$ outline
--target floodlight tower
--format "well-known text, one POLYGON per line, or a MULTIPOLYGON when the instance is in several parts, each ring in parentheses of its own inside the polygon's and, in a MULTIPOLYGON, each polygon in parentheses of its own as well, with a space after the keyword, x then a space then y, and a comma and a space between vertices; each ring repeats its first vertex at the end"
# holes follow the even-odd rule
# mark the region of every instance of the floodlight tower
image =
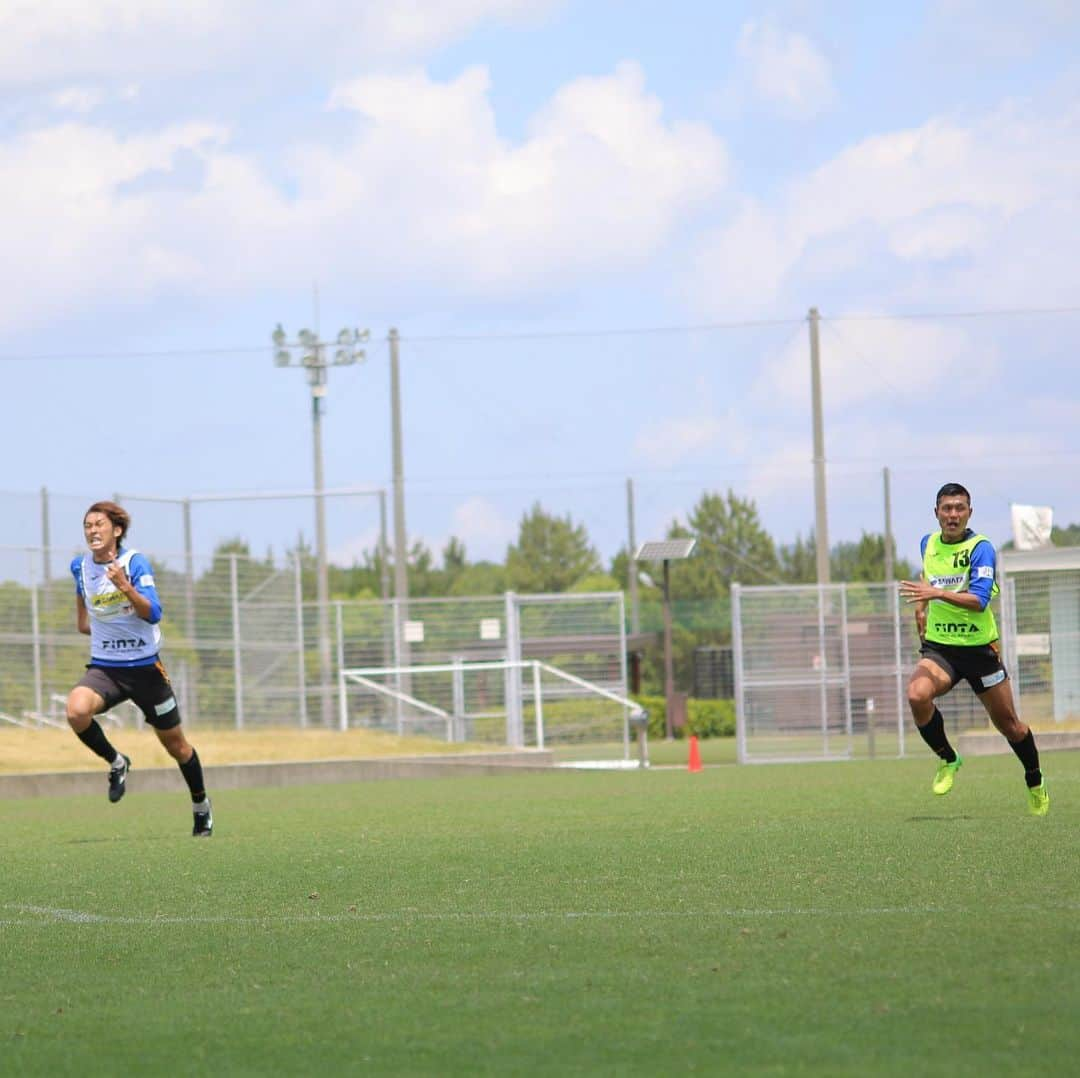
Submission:
POLYGON ((689 558, 697 541, 691 538, 643 542, 634 556, 634 562, 663 562, 662 590, 663 598, 665 690, 665 735, 670 740, 674 735, 673 720, 674 684, 673 665, 672 620, 670 601, 670 561, 689 558))
POLYGON ((349 366, 363 361, 367 356, 361 346, 369 337, 368 330, 340 329, 333 346, 333 357, 327 360, 328 344, 320 340, 316 332, 301 329, 295 342, 290 342, 280 322, 272 335, 275 365, 279 367, 300 367, 306 370, 311 393, 312 413, 316 533, 318 633, 320 664, 320 676, 324 726, 332 724, 333 703, 329 694, 331 683, 331 651, 329 625, 329 598, 323 466, 322 430, 329 367, 349 366))

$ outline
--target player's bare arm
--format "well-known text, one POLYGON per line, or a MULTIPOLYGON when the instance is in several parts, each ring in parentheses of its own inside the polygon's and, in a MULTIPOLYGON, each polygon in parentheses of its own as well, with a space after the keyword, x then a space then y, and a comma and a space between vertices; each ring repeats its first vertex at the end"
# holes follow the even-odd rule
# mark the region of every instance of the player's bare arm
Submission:
POLYGON ((86 635, 91 635, 91 630, 88 612, 83 597, 77 594, 76 599, 77 629, 80 633, 86 635))
MULTIPOLYGON (((923 624, 925 624, 925 604, 931 601, 942 601, 968 610, 979 611, 983 610, 983 603, 979 596, 968 591, 958 592, 949 591, 936 587, 925 581, 902 581, 899 586, 901 595, 907 604, 923 604, 923 624)), ((915 617, 918 621, 918 609, 915 617)))

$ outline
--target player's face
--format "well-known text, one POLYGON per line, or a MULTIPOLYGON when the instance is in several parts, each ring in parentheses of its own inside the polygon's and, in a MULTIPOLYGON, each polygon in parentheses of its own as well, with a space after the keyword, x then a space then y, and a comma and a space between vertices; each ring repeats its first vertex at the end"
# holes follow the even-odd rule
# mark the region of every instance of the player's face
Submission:
POLYGON ((972 512, 972 508, 967 498, 962 495, 949 495, 942 498, 936 507, 935 514, 941 529, 943 539, 947 542, 957 542, 962 538, 967 528, 972 512))
POLYGON ((94 512, 88 514, 84 519, 84 535, 87 546, 96 558, 110 554, 114 554, 121 534, 122 529, 114 524, 104 513, 94 512))

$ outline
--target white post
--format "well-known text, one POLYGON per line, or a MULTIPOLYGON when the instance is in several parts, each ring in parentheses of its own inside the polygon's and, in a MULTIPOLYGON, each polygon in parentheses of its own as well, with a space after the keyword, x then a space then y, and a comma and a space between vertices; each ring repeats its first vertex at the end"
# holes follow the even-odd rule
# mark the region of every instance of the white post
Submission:
POLYGON ((852 755, 853 745, 853 723, 851 693, 851 678, 850 651, 848 633, 847 600, 847 583, 840 583, 840 607, 842 655, 844 678, 845 730, 847 737, 848 755, 852 755))
MULTIPOLYGON (((523 737, 520 688, 521 684, 520 670, 518 666, 510 665, 506 670, 504 679, 507 729, 506 736, 508 746, 518 748, 522 747, 523 737)), ((505 607, 507 659, 512 663, 521 663, 521 644, 516 593, 508 591, 505 595, 505 607)))
POLYGON ((34 555, 32 551, 28 551, 28 560, 31 590, 32 647, 34 687, 35 713, 39 716, 43 715, 42 658, 41 651, 41 632, 37 575, 34 564, 34 555))
POLYGON ((395 674, 395 688, 398 694, 394 699, 395 709, 396 731, 398 736, 402 736, 404 728, 401 693, 405 690, 400 671, 402 663, 402 640, 403 630, 401 614, 401 600, 397 597, 392 601, 393 623, 393 646, 395 674))
POLYGON ((742 641, 741 606, 741 584, 732 582, 730 592, 731 602, 733 670, 736 714, 736 734, 737 762, 747 763, 746 740, 746 725, 744 695, 744 679, 742 641))
POLYGON ((537 748, 541 750, 545 749, 545 736, 543 715, 541 681, 541 672, 539 662, 534 660, 532 664, 533 672, 533 689, 535 716, 537 748))
POLYGON ((344 733, 348 728, 348 716, 344 677, 343 672, 345 668, 343 615, 342 602, 338 599, 334 604, 336 611, 336 627, 339 700, 339 729, 344 733))
MULTIPOLYGON (((620 693, 625 697, 629 697, 629 691, 627 661, 627 642, 625 608, 625 600, 621 591, 618 595, 617 606, 619 633, 620 678, 621 678, 620 693)), ((624 706, 623 727, 624 751, 624 759, 630 760, 630 725, 629 721, 630 709, 624 706)), ((631 560, 631 571, 636 574, 636 564, 631 560)))
POLYGON ((460 656, 456 656, 452 660, 455 668, 452 673, 452 723, 450 741, 465 741, 465 695, 463 662, 460 656))
POLYGON ((298 553, 294 558, 294 591, 296 614, 298 654, 298 677, 300 716, 300 728, 306 728, 308 724, 306 689, 305 644, 303 610, 302 583, 302 570, 300 557, 298 553))
POLYGON ((244 722, 242 660, 237 559, 238 555, 230 553, 230 582, 233 640, 234 684, 236 718, 235 723, 237 729, 243 729, 244 722))
POLYGON ((904 676, 901 628, 901 610, 899 602, 898 586, 893 581, 890 585, 890 604, 893 615, 895 660, 896 664, 896 694, 897 716, 898 756, 905 757, 905 739, 907 708, 903 680, 904 676))
POLYGON ((828 756, 829 750, 828 711, 828 696, 827 685, 828 667, 826 651, 825 622, 825 585, 819 582, 817 589, 818 603, 818 631, 819 653, 820 685, 819 693, 821 714, 821 727, 823 739, 823 755, 828 756))

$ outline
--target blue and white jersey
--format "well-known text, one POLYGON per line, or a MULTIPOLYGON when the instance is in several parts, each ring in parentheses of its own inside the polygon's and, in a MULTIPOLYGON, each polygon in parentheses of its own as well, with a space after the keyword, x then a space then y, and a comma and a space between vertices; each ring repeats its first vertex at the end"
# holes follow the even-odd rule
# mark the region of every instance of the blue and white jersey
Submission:
POLYGON ((162 636, 159 625, 162 612, 151 567, 146 557, 134 549, 126 550, 121 547, 116 560, 126 571, 136 590, 150 602, 150 619, 142 620, 127 597, 107 577, 108 565, 95 562, 89 553, 74 558, 71 567, 78 595, 82 597, 88 613, 91 632, 91 662, 96 665, 111 667, 127 667, 153 665, 157 660, 162 636))

